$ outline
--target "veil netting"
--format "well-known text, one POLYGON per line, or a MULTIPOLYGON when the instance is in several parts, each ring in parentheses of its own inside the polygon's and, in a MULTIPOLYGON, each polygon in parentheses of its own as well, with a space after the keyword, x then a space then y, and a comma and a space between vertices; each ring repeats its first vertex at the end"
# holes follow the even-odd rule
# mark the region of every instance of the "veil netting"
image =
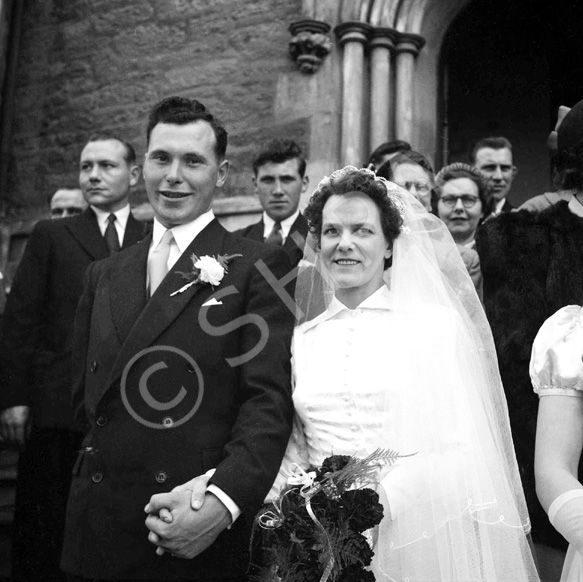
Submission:
MULTIPOLYGON (((385 517, 378 529, 372 568, 377 581, 396 582, 516 582, 539 580, 529 542, 530 524, 513 446, 506 403, 490 328, 480 301, 452 237, 443 222, 426 211, 407 191, 379 177, 386 186, 388 196, 404 219, 401 231, 393 244, 392 266, 383 275, 390 298, 389 318, 377 318, 382 327, 371 333, 371 351, 383 360, 373 381, 382 388, 375 446, 416 454, 382 471, 377 489, 385 505, 385 517)), ((296 383, 305 369, 321 371, 318 382, 326 382, 326 373, 339 363, 331 361, 309 362, 320 353, 311 346, 303 349, 299 340, 305 327, 314 328, 325 315, 334 295, 332 282, 319 258, 316 242, 308 237, 296 282, 297 327, 294 336, 294 376, 296 383)), ((303 424, 297 417, 288 453, 292 458, 311 456, 302 438, 303 424)), ((376 362, 351 362, 363 372, 376 362)), ((346 167, 323 180, 329 180, 339 173, 356 169, 346 167)))

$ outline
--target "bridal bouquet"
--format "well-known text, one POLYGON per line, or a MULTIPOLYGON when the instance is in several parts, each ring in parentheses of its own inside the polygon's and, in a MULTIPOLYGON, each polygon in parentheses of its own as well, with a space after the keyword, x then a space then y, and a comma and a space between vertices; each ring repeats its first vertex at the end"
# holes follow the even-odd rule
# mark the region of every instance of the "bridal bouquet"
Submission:
POLYGON ((374 574, 366 569, 373 557, 371 529, 379 524, 383 516, 383 509, 377 493, 364 485, 375 481, 381 465, 391 464, 403 456, 393 451, 384 451, 379 449, 364 459, 340 455, 327 457, 319 468, 310 467, 307 472, 300 469, 288 479, 288 483, 269 509, 260 513, 257 518, 258 525, 266 531, 262 545, 269 564, 259 580, 271 580, 278 579, 282 582, 375 582, 374 574))

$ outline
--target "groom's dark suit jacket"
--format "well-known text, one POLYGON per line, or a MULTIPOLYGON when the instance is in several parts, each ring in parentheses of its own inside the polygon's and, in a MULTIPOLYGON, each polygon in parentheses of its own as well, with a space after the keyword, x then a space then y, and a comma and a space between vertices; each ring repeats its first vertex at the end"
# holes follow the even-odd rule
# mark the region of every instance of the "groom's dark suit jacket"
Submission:
MULTIPOLYGON (((0 409, 21 405, 31 406, 34 426, 71 429, 72 425, 71 396, 71 340, 76 307, 82 292, 85 272, 91 262, 108 256, 108 251, 93 211, 89 209, 78 216, 54 220, 41 221, 35 226, 16 274, 4 315, 3 332, 0 341, 0 409)), ((134 244, 145 235, 144 224, 137 221, 130 214, 125 231, 124 248, 134 244)))
MULTIPOLYGON (((308 224, 306 218, 300 213, 292 225, 288 236, 283 245, 284 249, 288 254, 292 263, 292 267, 296 267, 302 258, 304 253, 303 241, 307 240, 308 232, 308 224), (292 236, 293 233, 300 233, 302 242, 301 247, 297 244, 292 236)), ((255 223, 237 231, 234 233, 260 242, 264 242, 264 222, 262 218, 258 223, 255 223)))
POLYGON ((69 572, 91 578, 116 579, 193 580, 239 576, 247 569, 250 523, 276 476, 291 429, 290 345, 294 316, 259 271, 265 265, 279 280, 291 269, 288 257, 280 248, 251 241, 227 232, 215 220, 208 225, 186 250, 149 301, 146 295, 146 264, 151 237, 112 258, 90 266, 75 325, 74 400, 76 416, 86 432, 84 451, 76 465, 69 499, 62 567, 69 572), (233 499, 243 513, 230 530, 223 531, 211 547, 192 560, 156 555, 154 546, 148 542, 144 508, 152 494, 166 492, 215 466, 216 471, 211 481, 233 499), (193 252, 196 256, 242 254, 230 261, 228 272, 218 286, 196 285, 175 296, 170 295, 186 283, 181 273, 191 272, 193 252))

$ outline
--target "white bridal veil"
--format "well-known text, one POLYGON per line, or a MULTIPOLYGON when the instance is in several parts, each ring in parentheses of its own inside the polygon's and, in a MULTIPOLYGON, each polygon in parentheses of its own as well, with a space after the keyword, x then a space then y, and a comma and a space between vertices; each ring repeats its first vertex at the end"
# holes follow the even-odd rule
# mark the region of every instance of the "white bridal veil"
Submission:
MULTIPOLYGON (((380 489, 388 504, 375 547, 373 568, 377 581, 510 582, 539 580, 527 536, 530 526, 512 441, 506 402, 498 370, 491 332, 480 302, 450 233, 440 220, 427 212, 406 190, 379 178, 385 184, 388 194, 403 218, 401 233, 394 242, 392 267, 385 272, 385 280, 391 296, 392 322, 379 340, 385 342, 391 365, 384 370, 384 404, 381 441, 384 447, 415 455, 398 463, 383 474, 380 489)), ((312 243, 308 242, 296 284, 298 323, 311 320, 326 308, 334 292, 312 243)), ((324 180, 329 180, 355 168, 344 168, 324 180)))

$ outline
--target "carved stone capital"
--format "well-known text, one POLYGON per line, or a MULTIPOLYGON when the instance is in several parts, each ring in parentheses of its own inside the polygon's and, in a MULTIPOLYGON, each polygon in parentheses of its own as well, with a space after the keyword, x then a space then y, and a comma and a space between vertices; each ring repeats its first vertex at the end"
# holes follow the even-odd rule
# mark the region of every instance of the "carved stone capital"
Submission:
POLYGON ((363 22, 355 21, 347 21, 349 22, 344 22, 335 27, 334 32, 341 46, 342 46, 348 42, 359 42, 366 44, 372 32, 373 28, 369 25, 363 22))
POLYGON ((290 55, 298 66, 301 72, 311 74, 317 71, 324 57, 328 55, 331 49, 332 44, 328 34, 331 28, 326 22, 307 19, 291 23, 288 29, 292 35, 289 45, 289 49, 290 55))
POLYGON ((412 33, 399 33, 396 46, 396 53, 410 53, 416 56, 420 53, 419 52, 426 42, 422 36, 412 33))
POLYGON ((381 27, 375 27, 372 31, 369 42, 369 46, 371 49, 380 48, 386 48, 392 51, 395 49, 395 45, 399 37, 399 33, 395 30, 391 28, 381 27))

